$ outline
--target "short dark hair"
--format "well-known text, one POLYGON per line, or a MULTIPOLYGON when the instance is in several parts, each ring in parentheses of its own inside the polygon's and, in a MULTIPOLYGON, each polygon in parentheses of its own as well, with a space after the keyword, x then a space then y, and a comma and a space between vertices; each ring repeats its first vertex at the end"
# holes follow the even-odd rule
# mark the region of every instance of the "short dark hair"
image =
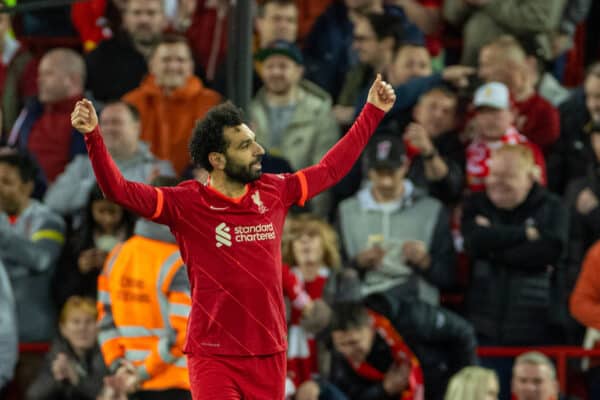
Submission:
POLYGON ((213 168, 209 161, 208 156, 211 152, 224 153, 228 144, 224 136, 224 128, 238 126, 243 124, 243 114, 241 110, 229 101, 212 108, 202 120, 198 121, 191 140, 189 148, 192 160, 195 165, 203 167, 210 172, 213 168))
POLYGON ((366 307, 361 302, 339 302, 332 305, 332 317, 330 325, 330 332, 339 331, 344 331, 361 328, 370 324, 370 318, 366 307))
POLYGON ((140 122, 140 114, 138 108, 134 105, 128 102, 121 100, 111 100, 109 101, 108 101, 104 104, 103 109, 107 108, 109 106, 118 105, 122 105, 126 107, 131 116, 136 122, 140 122))
POLYGON ((39 169, 37 164, 29 154, 19 151, 3 154, 0 155, 0 164, 7 164, 17 169, 21 179, 24 183, 33 182, 38 174, 39 169))
POLYGON ((459 97, 457 93, 453 91, 446 86, 438 85, 439 86, 435 86, 428 90, 424 92, 419 96, 418 101, 420 101, 424 98, 427 97, 432 94, 440 94, 447 98, 449 98, 457 102, 458 102, 459 97))
POLYGON ((297 6, 294 0, 264 0, 259 2, 257 9, 257 16, 262 18, 265 14, 265 10, 267 5, 271 4, 275 4, 279 6, 293 6, 297 8, 297 6))
POLYGON ((394 41, 394 50, 398 48, 403 41, 404 31, 401 18, 397 16, 384 13, 382 14, 368 12, 361 15, 367 19, 375 34, 379 42, 390 36, 394 41))

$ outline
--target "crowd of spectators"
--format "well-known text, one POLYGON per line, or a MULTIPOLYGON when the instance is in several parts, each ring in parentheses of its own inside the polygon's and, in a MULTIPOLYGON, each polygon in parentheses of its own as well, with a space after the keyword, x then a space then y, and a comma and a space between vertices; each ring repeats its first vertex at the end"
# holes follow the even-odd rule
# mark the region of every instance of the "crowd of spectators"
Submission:
MULTIPOLYGON (((291 400, 445 399, 449 400, 566 399, 574 393, 560 393, 555 365, 536 347, 560 345, 600 348, 600 50, 592 42, 600 7, 590 0, 263 0, 253 2, 254 22, 252 99, 245 113, 249 125, 264 148, 263 172, 294 172, 318 162, 351 125, 365 103, 369 86, 377 73, 394 86, 398 100, 375 132, 360 160, 340 183, 291 213, 282 237, 283 285, 288 308, 288 379, 285 391, 291 400), (477 358, 477 346, 524 347, 517 359, 477 358)), ((212 107, 227 100, 227 26, 235 3, 227 0, 89 0, 39 11, 0 15, 0 399, 191 399, 183 345, 191 290, 172 234, 164 227, 142 219, 104 197, 95 180, 82 135, 72 129, 69 116, 77 100, 87 97, 97 105, 103 140, 126 179, 171 187, 184 179, 207 180, 207 171, 192 163, 187 149, 194 125, 212 107), (18 351, 18 344, 48 343, 48 353, 18 351), (34 46, 45 38, 60 45, 34 46)), ((577 396, 600 399, 600 366, 595 358, 569 368, 586 379, 577 396)), ((28 0, 0 1, 3 7, 27 4, 28 0)))

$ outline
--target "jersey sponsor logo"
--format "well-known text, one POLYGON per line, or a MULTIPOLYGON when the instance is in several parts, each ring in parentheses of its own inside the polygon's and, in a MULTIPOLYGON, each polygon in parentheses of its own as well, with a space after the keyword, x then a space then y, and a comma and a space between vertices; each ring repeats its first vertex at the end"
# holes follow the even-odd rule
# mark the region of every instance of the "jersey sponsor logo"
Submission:
POLYGON ((216 247, 220 247, 224 246, 231 247, 234 242, 237 243, 274 240, 276 239, 276 235, 274 227, 272 223, 265 224, 233 226, 233 229, 224 222, 221 222, 215 229, 216 247))
POLYGON ((219 210, 219 211, 228 209, 230 207, 225 206, 227 207, 217 207, 210 205, 210 209, 215 210, 219 210))
POLYGON ((216 234, 216 247, 221 247, 224 245, 230 248, 232 244, 231 239, 230 228, 223 222, 217 226, 215 230, 216 234))

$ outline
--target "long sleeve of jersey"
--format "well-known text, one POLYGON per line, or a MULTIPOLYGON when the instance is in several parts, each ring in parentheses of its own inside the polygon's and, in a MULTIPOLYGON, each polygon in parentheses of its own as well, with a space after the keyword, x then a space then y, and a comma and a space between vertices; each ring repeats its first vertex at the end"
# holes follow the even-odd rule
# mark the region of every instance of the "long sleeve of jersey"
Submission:
POLYGON ((303 195, 299 203, 304 205, 304 201, 311 198, 332 186, 339 181, 347 174, 358 159, 385 113, 384 111, 369 103, 367 103, 358 117, 350 129, 324 156, 319 163, 298 172, 301 183, 303 195))
POLYGON ((148 219, 155 219, 158 215, 154 214, 162 210, 162 203, 163 199, 161 190, 152 186, 146 184, 128 181, 123 176, 110 156, 101 136, 98 125, 93 131, 85 135, 85 140, 88 152, 96 177, 98 183, 102 191, 107 198, 148 219))

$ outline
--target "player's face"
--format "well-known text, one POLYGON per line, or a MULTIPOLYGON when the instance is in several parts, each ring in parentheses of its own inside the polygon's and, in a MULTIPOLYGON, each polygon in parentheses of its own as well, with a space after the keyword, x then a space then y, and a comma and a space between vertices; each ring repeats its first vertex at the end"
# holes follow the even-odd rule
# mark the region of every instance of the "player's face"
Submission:
POLYGON ((225 138, 228 145, 225 154, 226 161, 224 171, 229 178, 238 182, 247 183, 251 182, 259 178, 262 172, 261 160, 265 152, 262 146, 257 143, 255 139, 255 134, 249 129, 247 125, 243 124, 235 127, 228 127, 224 129, 225 138))
POLYGON ((335 350, 350 360, 355 363, 362 363, 367 357, 371 350, 375 333, 369 325, 343 331, 332 331, 332 338, 335 350))

